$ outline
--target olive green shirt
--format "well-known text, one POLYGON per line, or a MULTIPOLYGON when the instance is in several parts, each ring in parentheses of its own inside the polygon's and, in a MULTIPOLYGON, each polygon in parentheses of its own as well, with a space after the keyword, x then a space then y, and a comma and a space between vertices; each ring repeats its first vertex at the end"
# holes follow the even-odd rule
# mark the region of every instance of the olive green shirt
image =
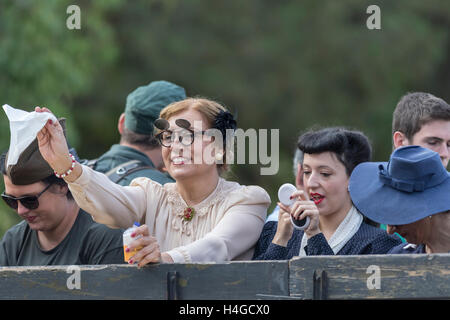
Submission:
POLYGON ((40 248, 37 232, 31 229, 25 221, 23 221, 9 229, 5 234, 0 243, 0 266, 27 266, 60 265, 108 264, 119 264, 124 263, 123 243, 122 239, 123 229, 111 229, 104 225, 95 222, 90 215, 80 210, 76 219, 71 229, 65 238, 53 249, 46 251, 40 248))
POLYGON ((118 182, 119 185, 128 186, 132 180, 138 177, 146 177, 163 185, 166 183, 175 182, 168 174, 163 173, 156 169, 153 163, 148 156, 136 149, 126 146, 116 144, 111 147, 109 151, 99 157, 93 169, 100 172, 105 173, 118 166, 132 160, 139 160, 143 165, 151 167, 136 171, 128 175, 118 182))

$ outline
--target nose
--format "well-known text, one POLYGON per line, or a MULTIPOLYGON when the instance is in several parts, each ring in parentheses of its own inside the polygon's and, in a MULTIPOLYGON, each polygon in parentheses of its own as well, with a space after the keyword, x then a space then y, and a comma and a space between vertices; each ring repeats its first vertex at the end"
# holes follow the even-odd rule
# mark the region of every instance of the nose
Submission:
POLYGON ((184 148, 184 147, 179 140, 180 139, 175 139, 172 143, 170 147, 169 146, 170 153, 169 153, 171 157, 175 157, 179 156, 179 157, 183 156, 184 148))
POLYGON ((319 182, 319 175, 315 173, 313 171, 307 179, 306 182, 308 187, 311 188, 315 188, 319 187, 320 183, 319 182))
POLYGON ((17 210, 16 208, 18 214, 21 215, 25 214, 31 211, 32 210, 30 210, 22 205, 20 201, 18 201, 18 205, 17 210))
POLYGON ((178 132, 174 132, 173 135, 173 140, 171 146, 173 148, 177 147, 179 148, 183 148, 184 146, 182 142, 181 142, 184 138, 182 134, 178 132))
POLYGON ((170 147, 173 150, 181 150, 185 147, 184 146, 180 141, 179 139, 175 139, 172 143, 170 147))
POLYGON ((447 167, 450 157, 450 146, 448 146, 445 142, 438 151, 442 162, 445 168, 446 167, 447 167))

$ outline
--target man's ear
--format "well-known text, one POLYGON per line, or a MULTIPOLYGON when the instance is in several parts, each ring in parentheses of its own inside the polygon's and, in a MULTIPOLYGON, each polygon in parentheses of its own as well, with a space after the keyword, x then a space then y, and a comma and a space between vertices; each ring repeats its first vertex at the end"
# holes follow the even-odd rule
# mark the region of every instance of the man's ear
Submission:
POLYGON ((395 131, 393 135, 393 139, 394 147, 395 149, 400 147, 410 145, 410 143, 405 134, 399 131, 395 131))
POLYGON ((122 113, 119 118, 118 123, 118 130, 120 134, 121 136, 122 134, 125 126, 124 121, 125 123, 125 115, 126 114, 122 113))

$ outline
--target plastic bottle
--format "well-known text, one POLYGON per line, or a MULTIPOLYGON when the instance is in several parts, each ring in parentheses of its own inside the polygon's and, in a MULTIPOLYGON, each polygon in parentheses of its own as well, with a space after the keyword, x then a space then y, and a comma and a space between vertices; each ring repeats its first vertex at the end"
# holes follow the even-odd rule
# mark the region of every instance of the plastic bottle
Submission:
POLYGON ((134 256, 142 247, 139 247, 132 250, 128 252, 126 251, 131 242, 143 236, 139 235, 135 237, 131 237, 131 235, 135 232, 136 228, 140 226, 139 222, 134 222, 133 226, 125 230, 123 234, 123 243, 124 255, 124 259, 127 263, 130 259, 130 258, 134 256))

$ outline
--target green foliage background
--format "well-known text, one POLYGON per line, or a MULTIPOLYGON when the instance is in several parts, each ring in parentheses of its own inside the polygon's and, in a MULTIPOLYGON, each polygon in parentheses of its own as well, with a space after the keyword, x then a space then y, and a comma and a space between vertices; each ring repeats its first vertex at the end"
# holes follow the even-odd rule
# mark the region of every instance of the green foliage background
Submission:
MULTIPOLYGON (((96 158, 119 139, 116 127, 118 117, 123 110, 127 94, 139 86, 155 80, 165 79, 184 86, 190 96, 203 96, 218 100, 237 113, 239 128, 280 128, 280 170, 276 176, 260 176, 258 165, 233 166, 232 178, 244 184, 257 184, 267 189, 275 201, 278 185, 293 180, 291 159, 298 133, 314 125, 326 126, 341 125, 362 130, 373 142, 374 160, 386 160, 391 152, 391 128, 392 112, 400 96, 410 91, 429 92, 450 101, 450 2, 434 0, 371 1, 357 0, 328 1, 322 0, 287 1, 251 0, 210 1, 206 0, 136 0, 56 1, 18 0, 0 2, 0 103, 31 111, 36 105, 49 107, 56 115, 67 117, 69 139, 82 158, 96 158), (81 30, 69 30, 66 26, 67 6, 77 4, 81 10, 81 30), (375 3, 381 8, 381 30, 368 30, 366 8, 375 3)), ((0 203, 0 236, 18 220, 17 214, 0 203)), ((0 116, 0 150, 6 150, 9 145, 9 127, 6 116, 0 116)))

